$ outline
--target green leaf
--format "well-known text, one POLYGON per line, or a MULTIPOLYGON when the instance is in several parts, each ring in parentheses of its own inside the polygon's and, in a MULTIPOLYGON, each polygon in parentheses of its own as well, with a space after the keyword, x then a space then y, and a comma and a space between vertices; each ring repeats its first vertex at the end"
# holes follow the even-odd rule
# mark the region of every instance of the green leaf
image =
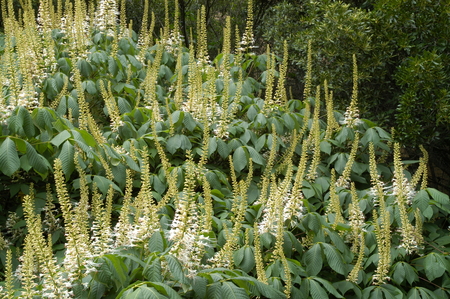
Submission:
POLYGON ((163 194, 166 189, 167 185, 161 181, 161 179, 156 175, 152 175, 152 186, 155 191, 159 194, 163 194))
POLYGON ((242 263, 240 263, 240 267, 244 272, 249 273, 255 266, 255 260, 253 248, 249 246, 245 246, 244 249, 244 257, 242 263))
POLYGON ((16 172, 20 167, 20 161, 16 147, 15 142, 9 138, 11 137, 6 137, 0 147, 0 169, 5 175, 10 176, 16 172))
POLYGON ((267 123, 267 119, 265 115, 261 113, 259 113, 256 117, 255 123, 260 126, 265 126, 267 123))
POLYGON ((330 293, 337 298, 343 298, 342 296, 336 289, 329 281, 318 277, 317 277, 312 278, 316 281, 320 282, 324 288, 325 288, 328 293, 330 293))
POLYGON ((129 167, 133 170, 139 172, 141 171, 139 166, 128 154, 124 154, 123 156, 125 160, 127 166, 129 167))
POLYGON ((185 151, 188 150, 190 150, 192 147, 192 145, 188 137, 184 135, 181 135, 181 149, 185 151))
POLYGON ((182 143, 182 139, 180 134, 175 134, 175 135, 171 137, 167 140, 166 147, 167 151, 172 154, 173 154, 180 148, 182 143))
POLYGON ((197 124, 196 122, 190 113, 185 113, 184 116, 183 123, 186 128, 191 132, 196 128, 197 124))
POLYGON ((89 285, 89 291, 88 298, 91 299, 98 299, 103 298, 104 295, 106 290, 105 286, 106 285, 95 280, 91 280, 90 284, 89 285))
POLYGON ((366 146, 371 142, 375 145, 376 145, 380 142, 380 138, 377 131, 373 128, 368 128, 363 137, 361 138, 360 143, 365 146, 366 146))
POLYGON ((372 287, 365 288, 363 291, 363 299, 382 298, 382 293, 379 286, 370 286, 372 287))
POLYGON ((24 155, 20 157, 20 167, 24 170, 28 172, 32 167, 29 162, 28 159, 27 155, 24 155))
POLYGON ((418 208, 422 213, 429 207, 430 199, 426 190, 420 190, 414 197, 412 206, 414 210, 415 209, 418 208))
POLYGON ((48 171, 48 169, 51 169, 51 166, 47 160, 42 155, 38 154, 32 145, 27 142, 26 141, 27 153, 28 160, 30 164, 36 172, 42 175, 46 175, 48 171))
POLYGON ((223 291, 222 286, 220 282, 216 282, 210 285, 209 286, 207 290, 207 294, 206 298, 211 299, 221 299, 226 298, 223 293, 223 291))
POLYGON ((20 105, 17 112, 17 116, 22 119, 23 129, 24 132, 26 136, 30 138, 34 137, 35 133, 35 127, 33 123, 33 120, 31 116, 29 111, 24 107, 20 105))
POLYGON ((432 188, 427 188, 426 190, 432 198, 432 199, 441 204, 450 204, 450 200, 448 195, 441 192, 436 189, 432 188))
POLYGON ((200 298, 204 298, 206 297, 208 281, 206 278, 199 276, 195 276, 193 279, 192 287, 199 299, 200 298))
POLYGON ((300 292, 301 296, 298 297, 302 298, 309 298, 310 290, 310 283, 311 279, 303 279, 300 286, 300 292))
POLYGON ((335 138, 335 140, 341 144, 341 145, 345 144, 345 143, 347 139, 349 134, 351 135, 352 133, 352 129, 345 126, 344 128, 343 126, 341 130, 335 138))
POLYGON ((271 247, 275 240, 275 238, 271 233, 267 232, 261 234, 260 239, 261 237, 261 243, 265 248, 269 249, 271 247))
POLYGON ((71 130, 73 136, 76 141, 81 142, 89 146, 94 148, 98 146, 97 142, 93 136, 86 131, 84 130, 76 129, 76 128, 71 130))
MULTIPOLYGON (((33 111, 32 116, 35 121, 36 125, 42 130, 45 130, 52 133, 53 129, 52 122, 55 121, 54 114, 54 112, 49 110, 49 108, 38 108, 33 111)), ((60 100, 63 101, 63 99, 60 100)))
POLYGON ((129 102, 130 101, 128 101, 122 97, 118 97, 117 100, 117 105, 121 114, 128 113, 132 111, 132 108, 129 102))
POLYGON ((77 66, 80 71, 81 75, 82 75, 85 77, 89 77, 92 71, 92 68, 90 64, 84 59, 79 59, 77 62, 77 66))
POLYGON ((153 286, 156 290, 172 299, 173 298, 178 299, 182 299, 182 298, 174 289, 170 287, 166 284, 161 282, 147 282, 147 284, 153 286))
POLYGON ((171 255, 166 255, 165 258, 169 266, 170 271, 175 279, 179 281, 184 284, 188 283, 188 281, 184 273, 183 268, 179 261, 174 257, 171 255))
POLYGON ((83 82, 82 81, 82 86, 83 90, 87 91, 90 95, 95 95, 97 92, 96 86, 94 82, 91 80, 87 80, 83 82))
POLYGON ((217 139, 217 146, 218 152, 222 159, 227 159, 230 154, 231 150, 226 142, 225 142, 221 139, 217 139))
POLYGON ((65 141, 62 147, 58 157, 61 160, 62 164, 62 169, 66 177, 68 178, 74 170, 75 169, 74 160, 74 147, 69 140, 65 141))
POLYGON ((344 261, 341 255, 334 246, 331 245, 327 243, 321 243, 323 247, 323 250, 328 262, 329 266, 335 271, 340 274, 345 275, 347 274, 344 265, 344 261))
POLYGON ((250 121, 253 121, 256 117, 258 113, 257 105, 251 105, 248 110, 247 112, 247 116, 250 121))
POLYGON ((103 271, 103 273, 97 275, 101 276, 101 278, 99 281, 103 282, 112 280, 115 284, 117 290, 124 286, 127 280, 128 276, 128 269, 122 259, 116 255, 112 254, 108 254, 103 256, 100 260, 104 261, 106 265, 105 269, 102 264, 101 268, 103 271))
POLYGON ((259 137, 255 145, 255 150, 259 152, 264 146, 266 141, 266 135, 263 135, 259 137))
POLYGON ((209 141, 208 150, 208 159, 217 149, 217 137, 213 136, 215 137, 210 137, 209 141))
POLYGON ((312 298, 315 299, 322 299, 329 298, 328 294, 327 293, 322 287, 319 283, 314 280, 311 279, 310 282, 310 293, 312 298))
POLYGON ((334 165, 334 167, 337 173, 342 174, 342 173, 345 168, 346 164, 348 160, 349 154, 345 153, 339 153, 337 157, 337 159, 334 165))
POLYGON ((404 281, 406 273, 404 266, 404 262, 399 262, 395 264, 393 268, 393 272, 392 277, 394 281, 398 284, 400 284, 404 281))
POLYGON ((389 284, 383 284, 385 285, 381 285, 380 288, 386 299, 403 299, 404 297, 404 295, 401 290, 394 286, 389 284))
POLYGON ((252 158, 252 161, 257 164, 262 165, 264 165, 264 159, 253 147, 247 146, 246 147, 247 151, 248 150, 250 158, 252 158))
POLYGON ((308 250, 304 256, 304 263, 306 266, 306 272, 311 276, 315 276, 321 271, 323 264, 322 253, 322 249, 320 245, 320 243, 316 243, 308 250))
POLYGON ((15 144, 18 151, 21 153, 25 154, 27 151, 27 144, 28 142, 24 140, 19 138, 15 138, 14 141, 15 144))
POLYGON ((233 254, 233 256, 234 262, 236 266, 239 266, 244 258, 244 247, 239 248, 241 249, 236 250, 233 254))
MULTIPOLYGON (((339 290, 341 294, 346 295, 344 294, 350 290, 352 290, 355 294, 356 296, 353 298, 362 298, 362 295, 361 290, 358 285, 355 284, 351 282, 344 280, 342 281, 341 281, 333 283, 333 287, 338 290, 339 290)), ((342 298, 342 296, 340 297, 335 295, 336 297, 341 298, 342 298)), ((314 278, 317 280, 318 280, 318 278, 314 278)), ((330 282, 326 281, 324 281, 328 283, 330 282)), ((323 284, 324 286, 326 285, 324 284, 323 284)))
POLYGON ((104 194, 106 194, 111 185, 117 192, 122 193, 122 191, 115 183, 108 179, 102 176, 94 175, 93 176, 93 180, 96 184, 99 190, 104 194))
POLYGON ((162 280, 162 274, 161 276, 162 270, 161 261, 159 257, 155 258, 151 257, 149 261, 147 263, 142 272, 143 276, 149 280, 153 282, 161 282, 162 280))
POLYGON ((387 140, 391 138, 391 135, 383 129, 379 127, 375 127, 376 131, 377 129, 378 135, 381 137, 379 138, 385 139, 387 140))
POLYGON ((232 299, 248 299, 249 297, 244 289, 238 287, 234 284, 232 282, 227 281, 223 282, 222 287, 223 293, 225 297, 223 298, 232 299))
POLYGON ((65 131, 62 131, 51 140, 50 142, 57 147, 58 147, 64 142, 72 136, 68 130, 63 130, 65 131))
POLYGON ((130 296, 125 297, 126 299, 130 298, 141 299, 165 299, 169 298, 159 293, 155 288, 151 287, 143 286, 141 286, 133 292, 130 296))
POLYGON ((160 231, 156 231, 150 238, 148 244, 148 248, 150 252, 163 252, 165 248, 164 244, 164 240, 161 232, 160 231))
POLYGON ((233 163, 235 170, 235 171, 239 172, 243 169, 244 169, 248 162, 247 154, 246 153, 243 146, 241 146, 236 149, 233 155, 233 163))
POLYGON ((448 261, 442 256, 438 253, 432 252, 425 257, 424 265, 425 273, 428 279, 431 281, 442 276, 445 272, 448 267, 448 261))
POLYGON ((326 141, 322 141, 321 143, 320 141, 320 150, 323 152, 328 154, 329 156, 331 153, 331 145, 330 143, 326 141))

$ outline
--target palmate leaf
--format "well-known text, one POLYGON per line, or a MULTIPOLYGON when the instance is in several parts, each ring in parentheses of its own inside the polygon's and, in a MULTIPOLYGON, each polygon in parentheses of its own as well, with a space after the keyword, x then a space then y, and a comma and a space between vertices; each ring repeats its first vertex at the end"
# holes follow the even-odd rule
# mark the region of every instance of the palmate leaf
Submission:
MULTIPOLYGON (((426 299, 439 299, 444 298, 437 295, 430 290, 426 288, 422 287, 414 287, 410 292, 413 291, 417 291, 417 292, 419 296, 416 298, 426 299)), ((409 293, 408 294, 408 299, 411 298, 415 298, 417 297, 409 297, 409 293)), ((448 298, 448 295, 447 296, 448 298)))
POLYGON ((386 299, 403 299, 404 297, 404 295, 401 290, 392 285, 388 284, 383 284, 385 285, 380 286, 380 288, 386 299))
POLYGON ((449 267, 449 263, 445 258, 445 257, 438 253, 432 252, 425 257, 424 265, 425 273, 428 279, 431 281, 442 276, 445 272, 447 270, 448 272, 449 267))
POLYGON ((6 137, 0 147, 0 169, 5 175, 10 176, 20 168, 20 161, 16 147, 15 142, 9 138, 11 137, 6 137))

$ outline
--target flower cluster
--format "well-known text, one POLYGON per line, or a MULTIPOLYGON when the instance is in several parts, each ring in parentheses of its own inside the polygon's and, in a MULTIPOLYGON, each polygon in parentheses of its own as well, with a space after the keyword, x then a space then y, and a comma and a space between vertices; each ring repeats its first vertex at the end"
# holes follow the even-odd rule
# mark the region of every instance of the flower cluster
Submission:
POLYGON ((106 31, 109 36, 114 36, 114 27, 117 25, 119 12, 117 4, 115 0, 101 0, 99 3, 98 8, 96 12, 94 22, 94 26, 98 28, 101 31, 106 31))

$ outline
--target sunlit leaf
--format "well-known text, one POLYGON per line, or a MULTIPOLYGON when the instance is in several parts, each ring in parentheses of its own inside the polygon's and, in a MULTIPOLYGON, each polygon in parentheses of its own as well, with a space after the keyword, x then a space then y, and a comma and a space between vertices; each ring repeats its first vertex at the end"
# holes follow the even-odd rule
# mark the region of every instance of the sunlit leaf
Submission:
POLYGON ((6 137, 2 143, 0 147, 0 169, 5 175, 10 176, 19 169, 20 165, 20 161, 16 147, 15 142, 9 138, 11 137, 6 137))

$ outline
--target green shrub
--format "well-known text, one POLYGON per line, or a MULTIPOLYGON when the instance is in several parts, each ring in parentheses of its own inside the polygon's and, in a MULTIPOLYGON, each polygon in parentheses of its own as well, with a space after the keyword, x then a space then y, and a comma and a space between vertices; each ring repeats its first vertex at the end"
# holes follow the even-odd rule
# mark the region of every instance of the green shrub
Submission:
MULTIPOLYGON (((9 211, 0 241, 4 279, 1 295, 6 298, 38 297, 77 298, 286 298, 389 298, 396 297, 447 298, 449 263, 447 259, 449 196, 427 186, 427 151, 419 161, 401 161, 401 148, 386 131, 369 120, 360 118, 358 111, 358 74, 355 54, 353 63, 351 100, 345 112, 334 109, 332 95, 326 82, 312 91, 312 70, 306 74, 305 100, 291 99, 286 91, 287 53, 281 61, 269 51, 262 55, 251 53, 250 26, 240 39, 240 47, 231 51, 231 22, 226 22, 223 52, 210 60, 206 50, 205 16, 199 22, 201 41, 186 49, 169 38, 178 32, 163 31, 162 40, 153 40, 151 32, 138 35, 112 19, 97 19, 86 27, 84 11, 79 7, 65 16, 74 23, 73 29, 57 25, 44 18, 39 28, 29 21, 22 26, 16 19, 8 18, 1 55, 0 78, 2 83, 0 141, 0 175, 4 208, 9 211), (408 164, 417 164, 417 171, 408 171, 408 164)), ((116 15, 114 8, 104 14, 116 15)))

